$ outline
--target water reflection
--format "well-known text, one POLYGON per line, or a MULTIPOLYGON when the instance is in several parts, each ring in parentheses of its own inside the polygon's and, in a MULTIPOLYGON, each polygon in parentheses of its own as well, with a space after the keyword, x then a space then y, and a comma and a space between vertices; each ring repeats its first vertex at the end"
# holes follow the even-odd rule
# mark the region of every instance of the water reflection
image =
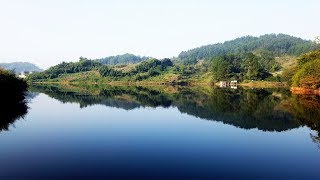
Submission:
POLYGON ((316 131, 316 134, 310 134, 312 141, 317 144, 320 150, 320 100, 320 96, 312 95, 293 95, 290 101, 285 103, 285 107, 288 111, 294 115, 299 122, 299 123, 307 126, 312 129, 316 131))
MULTIPOLYGON (((42 94, 29 104, 30 110, 25 122, 16 122, 17 128, 14 132, 6 133, 1 133, 1 144, 5 144, 0 150, 0 171, 1 177, 53 177, 97 177, 124 178, 141 177, 141 179, 152 179, 156 177, 166 179, 175 178, 204 179, 244 177, 248 178, 265 177, 271 179, 320 177, 317 169, 319 165, 320 153, 315 144, 320 147, 319 134, 319 114, 320 101, 319 96, 309 96, 293 95, 285 89, 224 89, 208 87, 179 87, 159 86, 155 87, 115 86, 36 86, 30 87, 31 94, 27 94, 26 98, 20 98, 18 102, 22 102, 25 111, 18 111, 19 103, 12 109, 18 109, 10 119, 17 119, 26 113, 26 101, 28 102, 39 93, 46 93, 50 98, 42 94), (99 103, 100 106, 85 108, 99 103), (307 126, 316 131, 309 129, 301 126, 307 126), (60 103, 51 98, 57 99, 60 103), (222 123, 213 123, 217 121, 222 123)), ((4 105, 2 100, 1 110, 5 113, 12 112, 9 106, 4 105)), ((8 129, 9 123, 2 129, 8 129)), ((2 93, 2 97, 9 97, 2 93)))
MULTIPOLYGON (((177 107, 180 112, 208 120, 218 121, 245 129, 250 129, 255 128, 265 131, 283 131, 288 130, 302 126, 307 126, 316 131, 320 131, 319 119, 320 115, 320 96, 314 96, 291 95, 289 91, 285 89, 224 89, 208 87, 207 88, 193 87, 174 87, 162 86, 152 87, 130 86, 59 86, 55 85, 47 86, 39 86, 31 86, 31 91, 44 93, 64 103, 70 102, 75 103, 79 103, 81 108, 97 104, 129 110, 142 107, 177 107)), ((319 135, 313 135, 312 138, 315 142, 319 142, 319 135)))
POLYGON ((29 99, 34 97, 34 93, 29 95, 27 93, 23 91, 19 92, 15 91, 11 91, 7 89, 0 88, 0 100, 1 98, 0 105, 0 131, 5 131, 9 129, 10 125, 14 124, 15 121, 21 118, 24 118, 28 111, 27 101, 28 97, 29 99))

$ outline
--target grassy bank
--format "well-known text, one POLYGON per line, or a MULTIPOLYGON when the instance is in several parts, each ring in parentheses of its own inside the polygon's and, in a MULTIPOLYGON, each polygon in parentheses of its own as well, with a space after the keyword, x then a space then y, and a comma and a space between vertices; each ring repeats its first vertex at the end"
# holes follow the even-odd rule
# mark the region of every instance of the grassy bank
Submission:
MULTIPOLYGON (((192 81, 168 82, 169 81, 137 81, 139 82, 127 81, 95 81, 48 81, 36 82, 32 82, 32 84, 50 84, 55 85, 53 84, 60 85, 86 85, 84 86, 91 85, 105 85, 126 86, 197 86, 202 87, 213 86, 217 86, 221 85, 218 83, 214 83, 210 81, 206 82, 207 81, 198 81, 194 80, 192 81)), ((251 82, 247 82, 239 83, 238 86, 254 88, 280 88, 282 87, 289 88, 288 84, 284 82, 261 81, 249 81, 251 82)))
POLYGON ((266 88, 283 87, 289 87, 287 83, 285 82, 280 82, 264 81, 249 81, 241 83, 238 85, 246 87, 262 88, 266 88))

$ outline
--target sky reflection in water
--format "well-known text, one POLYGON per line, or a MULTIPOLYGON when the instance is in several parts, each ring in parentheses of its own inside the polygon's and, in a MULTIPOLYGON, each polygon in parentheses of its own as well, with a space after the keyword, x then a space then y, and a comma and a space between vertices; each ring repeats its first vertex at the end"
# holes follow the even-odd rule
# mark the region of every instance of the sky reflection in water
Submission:
POLYGON ((214 177, 232 178, 236 177, 259 178, 294 178, 319 177, 320 151, 318 140, 320 100, 318 96, 302 96, 292 95, 287 91, 282 89, 274 90, 248 90, 240 89, 236 90, 211 88, 157 87, 81 87, 37 86, 30 89, 40 95, 30 97, 28 101, 28 112, 23 119, 17 118, 13 125, 9 125, 9 131, 3 130, 0 135, 1 148, 0 153, 0 176, 7 177, 57 177, 61 178, 70 176, 87 177, 91 176, 120 178, 137 177, 146 179, 153 178, 199 178, 210 179, 214 177))

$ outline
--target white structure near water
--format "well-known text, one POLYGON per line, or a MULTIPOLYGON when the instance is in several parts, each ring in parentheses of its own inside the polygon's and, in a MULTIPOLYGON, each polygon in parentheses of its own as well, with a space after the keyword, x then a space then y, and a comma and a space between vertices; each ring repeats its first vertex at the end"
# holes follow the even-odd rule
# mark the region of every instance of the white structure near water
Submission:
POLYGON ((23 79, 27 77, 27 75, 32 74, 32 70, 31 72, 25 71, 23 71, 19 73, 18 76, 19 78, 23 78, 23 79))
POLYGON ((220 87, 225 87, 229 86, 234 89, 237 89, 238 81, 236 80, 234 80, 229 82, 227 81, 220 81, 219 84, 220 87))

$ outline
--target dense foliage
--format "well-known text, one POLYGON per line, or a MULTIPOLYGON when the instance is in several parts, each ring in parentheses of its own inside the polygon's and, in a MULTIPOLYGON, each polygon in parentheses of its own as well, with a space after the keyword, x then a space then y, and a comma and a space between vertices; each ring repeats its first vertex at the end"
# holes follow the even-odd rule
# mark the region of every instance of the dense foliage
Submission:
POLYGON ((104 77, 108 77, 106 76, 112 77, 116 79, 120 77, 129 76, 136 76, 135 80, 142 80, 150 77, 159 75, 167 70, 168 67, 172 67, 173 65, 172 61, 169 59, 157 60, 159 59, 150 59, 140 63, 133 69, 128 72, 123 72, 118 70, 112 69, 114 68, 105 65, 100 67, 99 70, 100 75, 104 77))
POLYGON ((311 52, 301 56, 298 60, 298 63, 297 70, 292 79, 293 86, 316 89, 320 87, 320 50, 316 50, 316 51, 311 52))
POLYGON ((127 74, 120 72, 122 71, 115 70, 112 68, 106 65, 104 65, 100 67, 99 70, 99 74, 104 77, 110 76, 115 77, 121 77, 126 75, 127 74))
POLYGON ((136 72, 141 73, 141 72, 156 71, 158 70, 161 71, 165 70, 168 66, 169 67, 173 66, 173 64, 171 60, 169 59, 165 59, 161 61, 156 59, 151 59, 147 61, 145 61, 136 66, 136 72))
POLYGON ((55 66, 54 66, 43 72, 38 73, 34 73, 28 76, 28 80, 34 81, 45 80, 53 79, 61 77, 61 75, 70 74, 95 70, 99 72, 102 77, 110 77, 114 80, 119 80, 119 78, 128 76, 128 77, 132 76, 136 77, 136 80, 140 80, 145 79, 152 76, 156 76, 166 71, 168 67, 172 67, 173 65, 172 61, 169 59, 157 60, 159 59, 150 59, 142 62, 129 71, 128 72, 124 72, 120 70, 114 69, 119 66, 115 66, 103 65, 98 62, 93 60, 89 60, 85 58, 80 58, 80 62, 76 62, 66 63, 64 62, 55 66))
POLYGON ((1 90, 5 89, 9 92, 13 93, 17 92, 21 92, 27 90, 27 83, 23 80, 19 78, 18 79, 14 73, 0 68, 0 86, 1 90))
POLYGON ((245 53, 243 54, 229 54, 222 56, 217 57, 212 59, 212 70, 214 78, 217 81, 224 80, 228 80, 232 79, 237 80, 242 80, 246 79, 251 80, 258 80, 268 78, 266 77, 271 76, 266 69, 265 63, 264 59, 251 53, 245 53))
POLYGON ((227 41, 223 43, 208 45, 197 48, 187 51, 181 52, 178 59, 185 63, 189 64, 193 64, 202 59, 208 60, 214 57, 224 55, 228 53, 244 53, 260 51, 271 52, 271 56, 279 56, 284 54, 295 55, 299 55, 310 51, 316 49, 316 45, 310 41, 303 40, 303 39, 287 35, 281 34, 269 34, 258 37, 247 36, 235 39, 236 40, 227 41))
POLYGON ((45 79, 51 79, 59 77, 60 76, 58 75, 75 73, 89 71, 95 69, 96 69, 102 65, 98 62, 86 59, 81 57, 79 61, 80 62, 72 62, 68 63, 64 62, 55 66, 54 66, 43 72, 38 73, 34 73, 30 75, 29 75, 28 79, 34 80, 45 79))
POLYGON ((25 98, 25 94, 27 90, 27 83, 23 80, 19 78, 17 78, 15 74, 6 70, 0 68, 0 100, 1 98, 0 105, 0 131, 7 130, 8 130, 10 125, 14 123, 16 119, 23 118, 24 116, 27 112, 28 107, 27 107, 25 98))
POLYGON ((138 56, 131 54, 127 54, 129 53, 121 55, 106 57, 107 58, 96 59, 96 61, 102 63, 100 64, 113 65, 130 64, 130 63, 133 64, 138 63, 145 60, 149 59, 148 57, 144 57, 138 56))
MULTIPOLYGON (((270 34, 257 37, 247 36, 223 43, 205 46, 181 53, 177 59, 173 63, 171 59, 165 59, 161 60, 137 56, 130 54, 119 55, 96 60, 91 60, 81 57, 79 62, 63 63, 57 65, 43 72, 31 74, 28 79, 32 81, 77 82, 89 82, 106 83, 114 81, 129 82, 143 81, 175 84, 186 83, 190 84, 195 83, 208 83, 221 81, 237 80, 241 82, 247 80, 253 81, 257 80, 278 81, 294 82, 295 86, 309 86, 319 80, 318 75, 312 76, 307 75, 317 71, 317 69, 307 68, 307 65, 314 68, 318 67, 316 62, 305 63, 319 56, 316 52, 301 57, 298 63, 298 67, 289 66, 283 71, 285 62, 285 58, 295 59, 297 55, 311 50, 317 48, 317 44, 302 39, 282 34, 270 34), (301 69, 298 75, 293 76, 298 69, 301 69), (301 84, 302 81, 307 83, 301 84)), ((315 88, 319 85, 311 85, 315 88)))

